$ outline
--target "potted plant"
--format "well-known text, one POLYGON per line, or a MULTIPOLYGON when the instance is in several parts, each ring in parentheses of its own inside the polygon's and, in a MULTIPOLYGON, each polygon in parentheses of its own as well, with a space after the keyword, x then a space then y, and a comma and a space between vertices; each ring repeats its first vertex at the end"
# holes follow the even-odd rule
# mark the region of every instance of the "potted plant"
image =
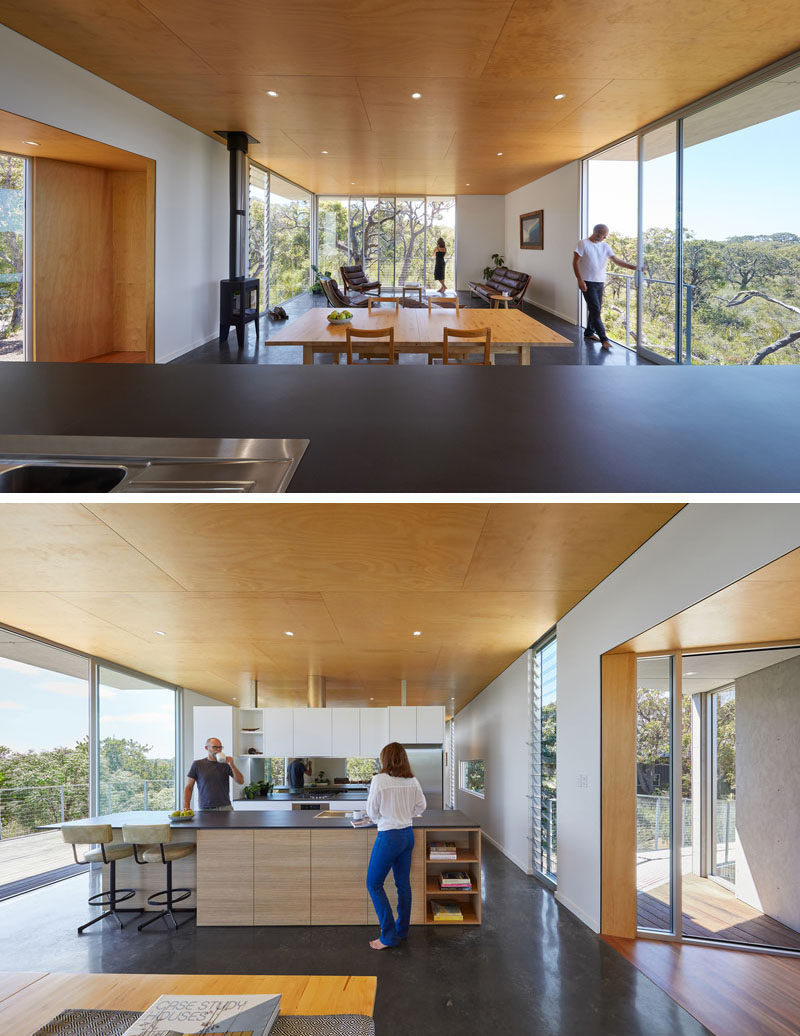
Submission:
MULTIPOLYGON (((311 293, 316 294, 321 294, 323 289, 319 279, 320 271, 317 265, 312 263, 311 268, 317 277, 310 289, 311 293)), ((329 277, 331 276, 330 271, 325 271, 324 276, 329 277)))
POLYGON ((497 254, 493 254, 491 258, 493 265, 485 267, 483 272, 484 280, 487 281, 491 278, 498 268, 505 266, 505 258, 497 254))

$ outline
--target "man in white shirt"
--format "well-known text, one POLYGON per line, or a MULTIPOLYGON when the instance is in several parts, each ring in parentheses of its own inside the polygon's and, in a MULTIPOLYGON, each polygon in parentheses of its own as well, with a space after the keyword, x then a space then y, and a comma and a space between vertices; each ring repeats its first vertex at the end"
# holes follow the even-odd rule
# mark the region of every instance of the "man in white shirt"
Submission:
POLYGON ((609 228, 603 224, 596 224, 590 236, 580 241, 575 249, 573 257, 573 270, 586 303, 588 312, 584 339, 600 341, 604 350, 609 350, 611 346, 601 316, 602 299, 606 276, 606 266, 609 259, 616 264, 625 268, 636 271, 638 267, 615 256, 611 247, 605 240, 609 233, 609 228))

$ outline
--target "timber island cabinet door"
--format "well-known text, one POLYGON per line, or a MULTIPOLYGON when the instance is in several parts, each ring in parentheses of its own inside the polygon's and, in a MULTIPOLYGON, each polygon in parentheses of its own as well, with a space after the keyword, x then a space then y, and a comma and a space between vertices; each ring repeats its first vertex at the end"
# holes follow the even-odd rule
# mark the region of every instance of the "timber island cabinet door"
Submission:
POLYGON ((201 830, 197 830, 197 924, 201 926, 253 926, 253 830, 201 830))
MULTIPOLYGON (((425 924, 426 891, 425 880, 425 829, 415 829, 415 842, 412 856, 410 877, 412 897, 411 918, 411 924, 425 924)), ((397 916, 397 894, 391 870, 385 882, 385 890, 395 916, 397 916)), ((369 854, 371 853, 377 834, 377 828, 367 828, 369 854)), ((369 922, 377 924, 378 920, 368 892, 367 895, 369 922)))
POLYGON ((311 923, 311 830, 270 829, 254 831, 254 925, 307 925, 311 923))
POLYGON ((366 875, 369 857, 367 830, 349 829, 327 830, 311 830, 311 925, 336 924, 368 924, 368 894, 366 888, 366 875))

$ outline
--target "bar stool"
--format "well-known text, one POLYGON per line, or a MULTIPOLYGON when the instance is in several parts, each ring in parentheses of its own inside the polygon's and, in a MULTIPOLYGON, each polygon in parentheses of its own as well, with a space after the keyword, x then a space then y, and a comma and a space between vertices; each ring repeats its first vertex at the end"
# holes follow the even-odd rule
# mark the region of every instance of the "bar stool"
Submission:
POLYGON ((139 932, 160 918, 169 918, 176 929, 189 921, 189 917, 179 923, 174 916, 178 911, 196 915, 195 908, 180 908, 176 910, 174 905, 185 900, 191 896, 193 890, 186 888, 172 888, 172 865, 174 861, 194 854, 196 850, 195 844, 181 843, 172 843, 172 829, 168 823, 149 825, 122 825, 123 840, 131 846, 137 864, 161 863, 166 866, 166 875, 167 887, 148 896, 146 901, 149 905, 164 906, 164 910, 138 925, 139 932))
POLYGON ((133 889, 116 889, 116 861, 133 855, 132 847, 122 843, 112 843, 113 835, 111 826, 106 824, 90 824, 70 823, 61 828, 63 840, 72 846, 75 863, 82 865, 99 862, 109 866, 109 889, 88 897, 88 903, 93 906, 97 905, 110 908, 77 929, 79 935, 88 927, 107 917, 113 916, 123 929, 126 922, 122 921, 119 914, 125 912, 141 914, 142 910, 138 908, 118 908, 118 904, 133 898, 137 891, 133 889), (91 849, 83 853, 83 857, 79 860, 76 845, 99 845, 98 849, 91 849))

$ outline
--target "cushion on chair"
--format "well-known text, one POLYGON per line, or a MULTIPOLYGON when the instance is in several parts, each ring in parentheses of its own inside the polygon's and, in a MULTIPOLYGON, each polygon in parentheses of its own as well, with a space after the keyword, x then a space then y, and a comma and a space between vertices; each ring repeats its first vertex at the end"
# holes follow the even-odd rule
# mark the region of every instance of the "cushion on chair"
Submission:
MULTIPOLYGON (((186 857, 194 853, 196 848, 194 844, 186 843, 171 843, 163 845, 164 855, 164 859, 169 862, 186 857)), ((162 862, 161 849, 158 845, 151 845, 146 847, 139 855, 148 863, 158 863, 162 862)))
POLYGON ((489 302, 491 294, 500 294, 504 291, 509 292, 509 299, 521 303, 530 281, 530 275, 503 267, 499 267, 492 275, 486 283, 469 281, 470 290, 489 302))
MULTIPOLYGON (((110 843, 104 845, 105 859, 109 861, 131 857, 133 854, 133 846, 122 843, 110 843)), ((98 848, 84 852, 84 858, 86 862, 103 862, 103 849, 98 848)))
POLYGON ((349 266, 340 266, 340 272, 345 287, 361 292, 377 290, 380 292, 381 281, 368 281, 361 264, 357 264, 349 266))
POLYGON ((111 843, 113 836, 111 825, 105 824, 76 823, 72 822, 66 824, 61 827, 62 838, 67 844, 90 845, 101 843, 111 843))

